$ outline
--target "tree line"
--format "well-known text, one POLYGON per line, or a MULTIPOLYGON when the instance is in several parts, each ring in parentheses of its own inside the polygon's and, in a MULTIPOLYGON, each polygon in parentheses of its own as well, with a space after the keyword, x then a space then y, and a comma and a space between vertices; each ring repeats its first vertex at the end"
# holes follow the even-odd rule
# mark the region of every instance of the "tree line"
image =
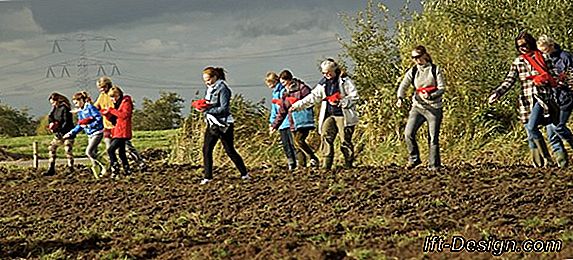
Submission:
MULTIPOLYGON (((155 101, 144 97, 141 109, 135 109, 133 114, 134 130, 162 130, 179 128, 183 119, 181 111, 184 103, 184 99, 176 93, 162 91, 159 98, 155 101)), ((0 135, 12 137, 22 136, 41 135, 50 134, 46 127, 48 123, 47 115, 35 118, 29 114, 28 109, 19 109, 0 102, 0 135)))

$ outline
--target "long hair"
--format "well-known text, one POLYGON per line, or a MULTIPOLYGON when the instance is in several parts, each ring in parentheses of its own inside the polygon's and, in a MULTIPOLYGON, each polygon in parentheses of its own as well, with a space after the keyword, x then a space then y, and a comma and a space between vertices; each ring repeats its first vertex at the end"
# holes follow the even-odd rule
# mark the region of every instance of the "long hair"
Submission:
POLYGON ((419 45, 415 47, 414 50, 415 51, 421 55, 426 55, 427 59, 427 60, 429 63, 433 63, 433 61, 430 54, 428 52, 425 46, 421 45, 419 45))
POLYGON ((217 79, 226 80, 225 73, 224 69, 220 67, 213 67, 209 66, 211 67, 207 67, 203 70, 203 74, 206 74, 210 76, 211 77, 216 77, 217 79))
POLYGON ((530 51, 536 51, 538 50, 536 42, 536 40, 530 33, 523 31, 519 33, 519 34, 515 39, 515 47, 518 52, 519 52, 518 40, 522 39, 525 40, 526 43, 530 51))
POLYGON ((68 98, 61 94, 56 92, 52 92, 54 93, 51 93, 48 99, 49 100, 54 100, 58 106, 61 104, 63 104, 69 108, 71 108, 71 104, 68 98))

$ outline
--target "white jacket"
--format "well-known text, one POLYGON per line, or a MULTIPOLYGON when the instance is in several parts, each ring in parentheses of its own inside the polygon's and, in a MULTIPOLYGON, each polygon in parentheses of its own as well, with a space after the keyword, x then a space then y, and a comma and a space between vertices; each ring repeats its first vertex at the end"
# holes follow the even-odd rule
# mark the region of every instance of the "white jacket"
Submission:
MULTIPOLYGON (((357 112, 355 103, 359 98, 357 90, 351 79, 347 77, 340 77, 339 82, 341 99, 340 104, 344 117, 345 126, 352 126, 357 124, 359 120, 359 116, 357 112)), ((293 109, 300 110, 308 108, 321 101, 322 101, 319 115, 318 130, 320 135, 322 130, 322 125, 325 119, 327 105, 327 101, 323 100, 326 98, 325 85, 321 84, 317 84, 317 85, 311 92, 311 93, 302 99, 296 102, 292 105, 293 109)))

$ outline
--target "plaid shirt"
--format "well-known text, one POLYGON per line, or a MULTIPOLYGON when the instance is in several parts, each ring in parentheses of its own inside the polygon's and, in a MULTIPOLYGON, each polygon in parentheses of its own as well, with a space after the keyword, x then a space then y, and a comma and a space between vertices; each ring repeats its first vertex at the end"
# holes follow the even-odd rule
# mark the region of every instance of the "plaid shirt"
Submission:
MULTIPOLYGON (((538 101, 544 109, 545 116, 548 116, 548 107, 547 105, 550 99, 551 91, 550 86, 535 86, 532 79, 528 79, 529 76, 538 75, 540 74, 520 55, 514 60, 508 73, 503 83, 495 91, 500 97, 510 90, 517 80, 521 81, 522 91, 519 97, 518 104, 519 102, 519 118, 522 123, 527 123, 533 107, 538 101)), ((543 56, 547 67, 550 73, 555 77, 557 74, 550 58, 545 53, 543 56)))

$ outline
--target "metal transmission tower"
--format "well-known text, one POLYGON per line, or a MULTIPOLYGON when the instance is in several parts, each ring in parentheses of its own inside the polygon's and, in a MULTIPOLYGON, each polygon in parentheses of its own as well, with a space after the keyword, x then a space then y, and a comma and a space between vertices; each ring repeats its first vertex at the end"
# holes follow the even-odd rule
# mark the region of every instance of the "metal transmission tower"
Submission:
POLYGON ((107 66, 111 72, 110 75, 120 75, 119 69, 116 63, 101 60, 88 57, 86 46, 87 42, 95 41, 99 41, 104 43, 102 52, 113 51, 110 41, 114 41, 115 38, 90 35, 83 33, 79 33, 72 37, 67 37, 50 41, 53 42, 52 53, 63 53, 59 43, 65 41, 73 41, 79 43, 79 53, 75 54, 80 57, 73 59, 58 63, 49 65, 47 70, 46 77, 61 77, 59 78, 70 77, 70 71, 68 67, 77 66, 77 77, 76 82, 78 90, 79 89, 85 88, 90 85, 90 78, 88 68, 91 67, 97 67, 97 76, 108 75, 105 68, 107 66), (54 72, 54 68, 61 68, 59 73, 54 72))

